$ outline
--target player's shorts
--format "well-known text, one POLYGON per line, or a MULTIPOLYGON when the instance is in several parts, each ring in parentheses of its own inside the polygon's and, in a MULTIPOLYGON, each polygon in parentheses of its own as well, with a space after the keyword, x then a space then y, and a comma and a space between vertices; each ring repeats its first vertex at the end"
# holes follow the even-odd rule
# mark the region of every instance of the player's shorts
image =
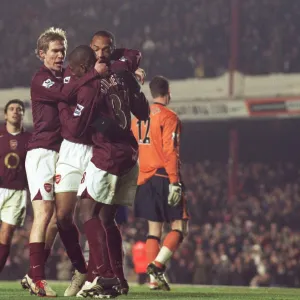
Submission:
POLYGON ((40 148, 39 148, 28 151, 26 156, 25 165, 29 188, 31 201, 36 200, 54 200, 54 181, 56 165, 58 158, 58 154, 56 151, 40 148))
POLYGON ((0 219, 1 221, 11 225, 22 226, 24 223, 26 212, 26 204, 27 194, 26 190, 14 190, 10 189, 0 188, 0 219))
POLYGON ((118 176, 111 174, 106 171, 99 169, 90 161, 86 170, 84 174, 78 191, 78 194, 81 198, 86 197, 90 198, 100 203, 111 205, 116 205, 131 206, 134 200, 137 186, 137 181, 139 170, 138 164, 135 165, 129 172, 122 176, 118 176))
POLYGON ((183 196, 181 203, 174 207, 168 205, 169 183, 169 179, 164 177, 158 176, 152 176, 147 182, 143 184, 138 186, 134 203, 135 217, 145 219, 149 221, 160 222, 171 222, 177 220, 183 220, 188 219, 188 216, 185 198, 183 196))
POLYGON ((55 187, 55 193, 68 192, 77 192, 83 175, 85 171, 92 156, 92 146, 76 143, 71 142, 67 140, 63 140, 60 150, 59 154, 59 158, 56 166, 55 187))
POLYGON ((127 223, 128 219, 128 207, 124 206, 120 206, 117 211, 115 221, 116 219, 117 224, 120 225, 127 223))

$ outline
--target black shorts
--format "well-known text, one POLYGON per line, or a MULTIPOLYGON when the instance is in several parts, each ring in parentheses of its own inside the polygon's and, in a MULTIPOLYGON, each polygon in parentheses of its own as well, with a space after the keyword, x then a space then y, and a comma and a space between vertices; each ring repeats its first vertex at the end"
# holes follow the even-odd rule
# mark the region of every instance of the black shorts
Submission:
POLYGON ((124 206, 120 206, 117 211, 115 221, 116 219, 117 224, 120 225, 127 223, 128 219, 128 207, 124 206))
POLYGON ((186 204, 184 196, 180 204, 175 207, 168 205, 169 183, 169 179, 164 177, 158 176, 153 176, 144 184, 138 186, 136 194, 134 206, 135 212, 135 217, 145 219, 149 221, 160 222, 171 222, 177 220, 188 219, 186 204))

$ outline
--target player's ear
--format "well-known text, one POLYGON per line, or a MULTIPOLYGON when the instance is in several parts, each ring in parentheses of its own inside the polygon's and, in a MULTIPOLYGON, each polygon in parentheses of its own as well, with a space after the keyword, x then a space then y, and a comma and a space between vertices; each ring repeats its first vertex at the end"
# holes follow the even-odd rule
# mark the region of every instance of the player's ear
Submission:
POLYGON ((40 59, 44 60, 45 58, 45 52, 43 50, 39 50, 38 52, 40 59))
POLYGON ((81 73, 85 74, 87 72, 88 68, 86 64, 82 64, 81 63, 80 68, 81 73))

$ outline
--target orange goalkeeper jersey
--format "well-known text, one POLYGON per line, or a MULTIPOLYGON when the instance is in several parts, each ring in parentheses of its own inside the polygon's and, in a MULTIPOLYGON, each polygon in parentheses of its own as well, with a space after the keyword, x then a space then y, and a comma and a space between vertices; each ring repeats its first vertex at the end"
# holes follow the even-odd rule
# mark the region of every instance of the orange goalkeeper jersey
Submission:
POLYGON ((180 121, 176 113, 159 103, 153 103, 150 108, 151 112, 148 121, 140 121, 134 118, 132 122, 132 130, 136 139, 139 144, 139 165, 140 169, 138 181, 138 186, 144 183, 154 175, 168 177, 171 183, 175 183, 180 181, 179 174, 179 148, 181 125, 180 121), (161 172, 161 168, 165 170, 165 172, 161 172))

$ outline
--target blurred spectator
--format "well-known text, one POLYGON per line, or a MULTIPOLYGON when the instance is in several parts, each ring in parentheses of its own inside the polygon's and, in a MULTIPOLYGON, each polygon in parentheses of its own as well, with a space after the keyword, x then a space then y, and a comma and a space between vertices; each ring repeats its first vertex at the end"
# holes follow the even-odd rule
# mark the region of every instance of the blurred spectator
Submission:
MULTIPOLYGON (((123 46, 140 49, 143 53, 143 65, 149 78, 160 73, 172 79, 198 78, 219 76, 227 71, 230 57, 229 46, 231 22, 230 0, 159 0, 145 1, 141 7, 140 0, 132 0, 124 2, 117 0, 63 0, 59 1, 39 0, 26 1, 20 0, 11 1, 3 0, 0 15, 0 39, 5 42, 0 59, 0 88, 19 86, 29 86, 31 78, 39 63, 34 54, 36 40, 43 29, 52 26, 60 26, 68 32, 69 50, 80 44, 88 44, 92 34, 101 29, 111 30, 116 36, 118 46, 123 46)), ((249 74, 264 74, 280 72, 300 72, 300 40, 297 36, 300 29, 299 15, 300 11, 300 2, 295 0, 240 1, 240 30, 238 67, 243 72, 249 74)))
MULTIPOLYGON (((300 267, 299 259, 300 255, 300 225, 296 218, 300 213, 300 174, 295 164, 285 163, 268 164, 258 163, 240 164, 240 180, 241 186, 239 195, 233 205, 227 202, 227 168, 226 164, 205 161, 192 164, 184 164, 182 170, 186 185, 190 211, 192 215, 190 223, 190 233, 172 259, 167 272, 170 281, 176 283, 185 283, 227 285, 276 286, 299 287, 300 283, 299 273, 300 267)), ((29 254, 27 246, 29 230, 32 220, 30 209, 26 220, 24 228, 17 231, 13 240, 13 245, 10 258, 0 279, 18 279, 27 271, 29 254)), ((124 245, 126 249, 125 260, 128 271, 127 275, 134 281, 133 268, 132 247, 137 241, 142 240, 146 237, 146 223, 133 218, 131 211, 128 224, 122 226, 124 245)), ((49 278, 67 280, 71 278, 71 265, 65 253, 61 242, 58 240, 53 249, 47 271, 49 278)))

